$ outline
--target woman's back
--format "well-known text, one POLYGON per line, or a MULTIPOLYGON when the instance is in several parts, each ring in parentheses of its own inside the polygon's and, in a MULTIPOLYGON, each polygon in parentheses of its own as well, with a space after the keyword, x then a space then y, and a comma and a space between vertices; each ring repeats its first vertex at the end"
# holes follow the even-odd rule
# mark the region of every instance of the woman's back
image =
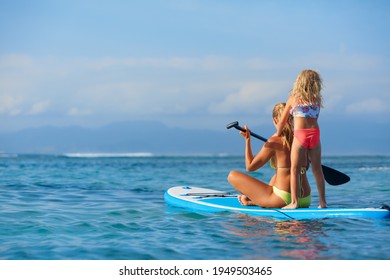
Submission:
MULTIPOLYGON (((290 176, 291 172, 290 171, 291 163, 290 150, 288 146, 284 145, 282 137, 275 136, 270 138, 267 145, 274 150, 273 165, 276 171, 276 174, 272 183, 275 186, 279 189, 290 192, 290 176)), ((310 194, 310 186, 307 179, 306 172, 306 167, 304 172, 301 176, 302 188, 304 197, 310 194)), ((304 165, 305 166, 309 165, 306 162, 304 165)))
POLYGON ((269 145, 273 149, 274 153, 272 160, 272 166, 276 171, 276 173, 272 184, 278 188, 285 191, 290 192, 290 169, 291 165, 290 156, 290 150, 284 145, 281 137, 276 137, 276 136, 269 139, 266 145, 269 145))

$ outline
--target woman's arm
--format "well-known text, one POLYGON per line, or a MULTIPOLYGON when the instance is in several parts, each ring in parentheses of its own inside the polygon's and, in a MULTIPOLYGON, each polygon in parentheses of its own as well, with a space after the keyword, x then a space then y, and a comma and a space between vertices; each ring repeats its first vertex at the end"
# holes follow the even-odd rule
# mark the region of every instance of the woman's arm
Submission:
POLYGON ((268 162, 274 154, 274 149, 271 147, 273 146, 272 142, 272 138, 267 141, 259 152, 256 156, 253 156, 252 147, 251 148, 250 130, 246 126, 244 127, 246 131, 241 133, 245 138, 246 142, 245 155, 246 170, 250 172, 254 171, 258 169, 268 162))

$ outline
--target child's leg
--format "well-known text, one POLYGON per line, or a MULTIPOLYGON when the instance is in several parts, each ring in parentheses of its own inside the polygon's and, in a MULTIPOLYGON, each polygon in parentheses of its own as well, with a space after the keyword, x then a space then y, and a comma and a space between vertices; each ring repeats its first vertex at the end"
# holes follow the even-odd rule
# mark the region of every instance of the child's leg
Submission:
POLYGON ((325 187, 325 183, 321 162, 321 144, 320 141, 316 147, 309 150, 309 153, 312 165, 312 171, 315 178, 319 195, 320 203, 319 208, 326 208, 325 187))
POLYGON ((300 143, 294 138, 291 149, 291 174, 290 178, 291 184, 290 182, 291 194, 291 203, 283 208, 284 209, 293 209, 298 208, 298 199, 299 179, 302 162, 306 161, 304 160, 306 156, 306 149, 302 147, 300 143))

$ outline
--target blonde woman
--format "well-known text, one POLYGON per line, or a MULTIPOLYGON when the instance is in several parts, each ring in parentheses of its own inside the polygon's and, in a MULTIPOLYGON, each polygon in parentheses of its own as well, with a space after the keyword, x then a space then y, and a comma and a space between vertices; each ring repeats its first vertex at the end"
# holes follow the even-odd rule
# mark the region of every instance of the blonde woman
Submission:
POLYGON ((298 203, 299 178, 302 167, 301 162, 308 154, 311 161, 312 169, 316 182, 319 194, 320 203, 319 208, 326 208, 325 189, 325 182, 321 164, 321 152, 320 131, 318 123, 318 119, 322 102, 322 97, 321 93, 322 85, 322 80, 320 76, 316 71, 310 70, 305 70, 300 73, 295 82, 285 108, 282 114, 280 122, 276 126, 277 130, 274 136, 282 135, 284 128, 289 121, 290 115, 293 116, 294 138, 291 149, 291 189, 292 199, 291 203, 283 208, 290 209, 294 209, 300 207, 298 203))
MULTIPOLYGON (((245 158, 246 170, 250 172, 260 168, 269 161, 276 172, 269 183, 269 185, 252 177, 243 172, 235 171, 230 172, 228 178, 229 183, 238 191, 243 194, 237 197, 242 205, 256 205, 267 208, 281 208, 290 204, 291 200, 290 187, 290 168, 291 164, 290 155, 290 149, 293 139, 291 118, 286 123, 280 136, 273 136, 267 141, 256 156, 253 155, 251 145, 250 130, 245 126, 246 131, 241 133, 246 141, 245 158)), ((300 207, 309 207, 311 202, 310 189, 306 174, 301 174, 300 179, 301 196, 299 200, 300 207)), ((285 107, 285 103, 279 103, 274 107, 273 114, 273 120, 275 127, 279 122, 285 107)))

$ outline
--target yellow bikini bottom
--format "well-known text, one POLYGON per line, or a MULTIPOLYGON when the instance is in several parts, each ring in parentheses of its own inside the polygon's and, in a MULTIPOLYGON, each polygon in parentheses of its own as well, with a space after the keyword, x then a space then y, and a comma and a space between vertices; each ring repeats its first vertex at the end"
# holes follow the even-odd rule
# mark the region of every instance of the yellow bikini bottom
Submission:
MULTIPOLYGON (((291 203, 291 193, 287 192, 283 190, 278 189, 277 187, 273 186, 273 192, 285 202, 286 204, 287 205, 291 203)), ((311 202, 311 195, 308 195, 308 196, 300 198, 298 198, 298 207, 302 208, 306 208, 310 206, 311 202)))

